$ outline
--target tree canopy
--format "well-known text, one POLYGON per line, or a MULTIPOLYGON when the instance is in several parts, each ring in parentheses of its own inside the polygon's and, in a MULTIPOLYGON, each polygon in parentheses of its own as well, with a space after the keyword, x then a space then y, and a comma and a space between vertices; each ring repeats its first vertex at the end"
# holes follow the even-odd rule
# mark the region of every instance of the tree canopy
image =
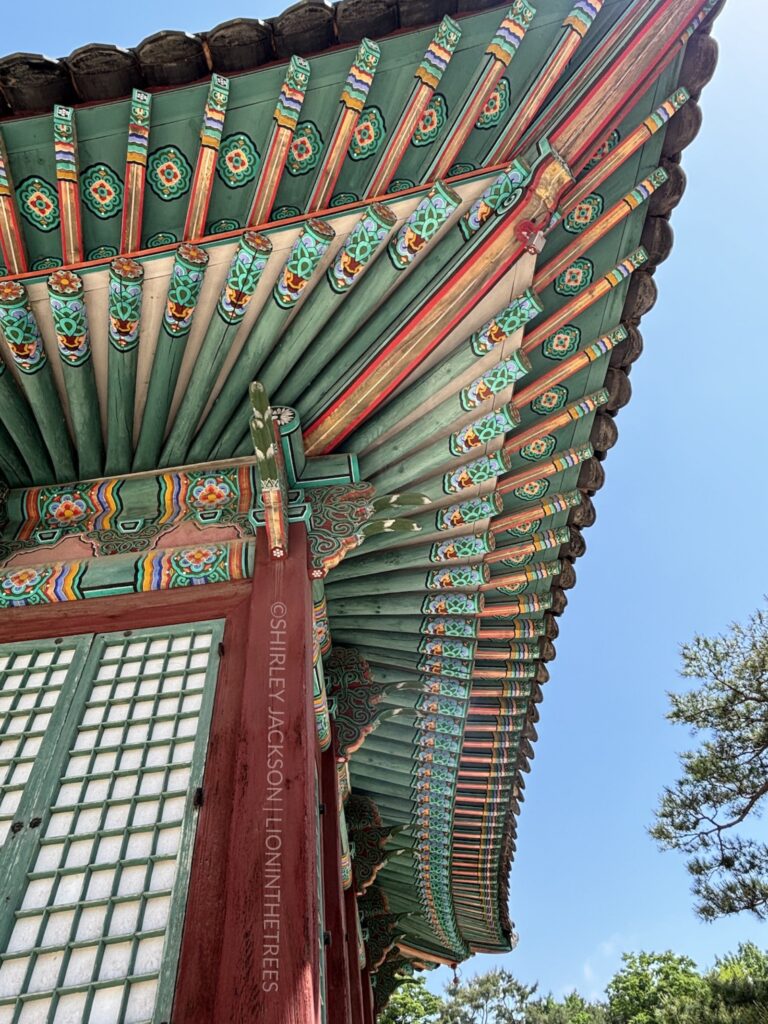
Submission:
POLYGON ((671 709, 667 717, 674 723, 689 726, 699 745, 681 754, 681 777, 663 792, 651 833, 663 848, 679 850, 686 854, 698 915, 708 920, 746 910, 765 920, 768 916, 768 844, 748 832, 747 825, 759 818, 768 795, 768 612, 758 609, 744 625, 735 622, 725 634, 713 637, 695 636, 692 642, 682 646, 682 676, 699 681, 697 686, 687 692, 670 694, 671 709))

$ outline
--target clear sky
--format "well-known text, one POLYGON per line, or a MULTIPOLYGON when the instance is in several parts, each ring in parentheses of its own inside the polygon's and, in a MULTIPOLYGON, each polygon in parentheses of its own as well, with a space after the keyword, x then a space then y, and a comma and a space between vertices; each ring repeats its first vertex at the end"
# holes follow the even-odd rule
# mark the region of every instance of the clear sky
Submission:
MULTIPOLYGON (((596 497, 598 523, 586 533, 588 553, 576 563, 578 582, 569 599, 543 705, 535 760, 528 778, 511 885, 511 911, 521 938, 517 950, 504 958, 479 957, 461 968, 465 976, 499 961, 523 979, 559 993, 576 986, 586 995, 599 994, 626 950, 670 948, 691 955, 702 967, 748 938, 768 949, 768 926, 744 917, 705 925, 693 916, 684 865, 679 855, 659 853, 645 833, 660 789, 676 775, 676 753, 689 737, 665 722, 666 690, 677 685, 678 644, 698 632, 716 632, 733 619, 746 617, 768 591, 764 534, 768 493, 764 468, 766 427, 764 282, 758 281, 766 219, 762 188, 768 156, 765 130, 768 71, 764 48, 768 27, 768 6, 761 0, 730 0, 714 29, 721 48, 719 69, 701 99, 705 120, 700 135, 682 157, 689 187, 672 220, 676 241, 670 259, 656 271, 661 298, 642 324, 646 352, 632 370, 633 400, 618 416, 619 441, 606 460, 607 485, 596 497)), ((278 1, 186 0, 175 9, 141 0, 123 4, 37 0, 32 18, 24 4, 8 3, 0 33, 0 52, 30 51, 59 56, 93 40, 130 46, 159 29, 202 30, 235 16, 272 16, 284 7, 278 1)))

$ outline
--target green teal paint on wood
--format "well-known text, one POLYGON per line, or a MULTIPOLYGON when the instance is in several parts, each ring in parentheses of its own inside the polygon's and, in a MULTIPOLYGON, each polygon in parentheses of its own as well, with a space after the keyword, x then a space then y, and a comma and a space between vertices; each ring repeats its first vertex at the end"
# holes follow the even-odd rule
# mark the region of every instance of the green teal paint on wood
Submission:
POLYGON ((248 231, 240 241, 229 268, 228 273, 200 349, 186 390, 159 462, 160 466, 179 465, 183 463, 197 424, 210 395, 210 390, 218 376, 272 251, 272 244, 267 237, 248 231))
MULTIPOLYGON (((31 481, 37 484, 52 479, 53 469, 47 455, 38 426, 28 405, 4 363, 0 363, 0 420, 14 442, 15 448, 28 468, 31 481)), ((6 460, 9 465, 13 465, 17 460, 13 449, 7 449, 6 460)))
POLYGON ((73 480, 77 476, 72 454, 72 448, 63 411, 38 325, 30 306, 26 289, 20 282, 7 282, 0 289, 0 327, 20 375, 20 383, 36 420, 55 471, 55 479, 60 481, 73 480))
POLYGON ((335 235, 334 230, 324 221, 310 220, 295 242, 270 294, 247 338, 230 373, 189 450, 189 461, 196 462, 218 457, 214 454, 223 448, 220 437, 236 412, 235 442, 248 430, 250 404, 247 398, 248 386, 257 375, 264 360, 278 342, 286 321, 297 305, 335 235))
POLYGON ((129 472, 133 453, 133 434, 136 376, 141 325, 141 308, 143 289, 144 267, 135 260, 121 257, 113 261, 110 267, 108 289, 108 373, 106 474, 119 474, 129 472))
POLYGON ((71 271, 57 270, 48 279, 49 300, 64 378, 77 455, 79 479, 95 478, 102 474, 104 453, 97 392, 91 354, 91 346, 82 278, 71 271))
POLYGON ((167 420, 183 357, 209 258, 208 253, 197 245, 182 243, 177 250, 168 287, 165 309, 157 340, 147 393, 141 429, 133 462, 133 471, 149 470, 156 467, 162 446, 167 420))

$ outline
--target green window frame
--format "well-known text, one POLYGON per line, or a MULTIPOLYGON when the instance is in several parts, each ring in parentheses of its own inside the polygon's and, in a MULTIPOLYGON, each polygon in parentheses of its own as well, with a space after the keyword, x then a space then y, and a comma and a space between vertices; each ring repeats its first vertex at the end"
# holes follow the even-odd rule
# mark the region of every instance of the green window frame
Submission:
POLYGON ((224 622, 213 621, 0 646, 0 1024, 159 1024, 170 1017, 197 818, 195 793, 202 783, 224 622))

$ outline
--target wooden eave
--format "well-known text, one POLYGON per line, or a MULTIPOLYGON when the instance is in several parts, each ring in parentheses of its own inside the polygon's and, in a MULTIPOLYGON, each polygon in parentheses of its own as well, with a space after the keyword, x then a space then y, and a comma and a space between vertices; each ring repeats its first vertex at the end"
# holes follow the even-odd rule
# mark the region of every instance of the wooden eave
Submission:
MULTIPOLYGON (((515 941, 506 905, 519 806, 557 627, 594 512, 591 498, 603 482, 602 461, 616 440, 615 414, 630 399, 629 371, 643 348, 637 323, 657 298, 652 272, 671 250, 668 218, 684 187, 679 154, 698 128, 696 97, 715 66, 708 24, 694 21, 705 1, 678 4, 639 63, 637 90, 620 97, 594 145, 582 105, 650 27, 640 18, 611 46, 625 18, 666 4, 610 0, 557 75, 546 77, 562 51, 563 20, 572 6, 561 1, 531 24, 507 70, 508 106, 494 121, 500 87, 482 79, 490 124, 472 127, 443 185, 428 176, 472 100, 464 92, 505 9, 470 14, 461 21, 463 43, 447 66, 439 89, 452 99, 434 143, 402 157, 414 176, 383 194, 345 192, 345 182, 365 182, 361 160, 344 159, 337 184, 313 207, 329 156, 325 150, 312 174, 278 176, 273 208, 295 211, 257 224, 265 241, 241 241, 248 203, 218 175, 207 198, 217 213, 238 201, 236 226, 214 233, 209 219, 180 265, 175 246, 194 205, 195 182, 165 221, 165 201, 152 201, 152 234, 176 237, 133 254, 143 276, 139 340, 132 352, 135 397, 107 315, 119 316, 109 256, 78 262, 88 321, 86 360, 68 363, 61 325, 54 324, 47 268, 0 276, 0 281, 20 283, 46 366, 30 374, 22 347, 2 343, 0 462, 12 491, 9 507, 78 478, 152 478, 214 464, 248 466, 247 385, 258 376, 276 404, 297 408, 310 456, 353 455, 379 494, 422 494, 424 503, 397 510, 421 529, 372 536, 324 580, 331 634, 337 647, 355 647, 383 694, 364 742, 349 758, 353 791, 374 801, 386 826, 398 826, 377 879, 402 922, 403 948, 436 960, 459 960, 474 950, 503 950, 515 941), (173 267, 201 276, 183 360, 166 360, 163 319, 173 267), (380 201, 378 250, 364 271, 335 289, 332 267, 359 254, 347 241, 373 201, 380 201), (576 180, 534 208, 537 223, 516 224, 515 203, 529 203, 541 173, 557 165, 544 139, 561 139, 576 180), (241 319, 225 319, 233 255, 264 258, 241 319), (454 740, 447 781, 419 790, 417 776, 431 729, 454 740), (408 269, 398 268, 396 239, 423 230, 425 201, 440 222, 408 269), (538 79, 548 84, 515 138, 504 142, 519 96, 535 99, 538 79), (522 197, 505 201, 473 230, 481 193, 489 204, 518 174, 522 197), (513 330, 482 331, 517 300, 521 303, 513 330), (301 245, 307 279, 279 292, 301 245), (655 110, 658 122, 621 161, 616 156, 655 110), (509 409, 494 436, 468 426, 509 409), (441 638, 438 628, 447 618, 458 635, 441 638), (459 279, 475 287, 460 295, 451 291, 459 279)), ((100 48, 85 48, 54 68, 42 63, 31 94, 18 83, 19 58, 0 60, 0 91, 14 115, 55 102, 110 100, 130 87, 158 88, 263 66, 232 81, 236 132, 251 104, 271 106, 285 70, 275 60, 334 47, 314 60, 304 108, 337 131, 338 99, 357 40, 373 25, 386 34, 369 99, 398 78, 404 83, 389 101, 403 118, 413 85, 401 68, 417 66, 433 32, 412 27, 453 11, 410 1, 362 9, 344 0, 334 8, 312 4, 311 32, 302 36, 293 7, 267 26, 246 22, 183 41, 170 34, 154 37, 96 73, 100 48), (170 82, 151 78, 162 47, 171 47, 170 82), (241 42, 227 64, 225 38, 241 42)), ((18 167, 54 166, 50 117, 0 123, 12 172, 18 167)), ((189 111, 201 111, 208 83, 154 96, 169 114, 159 145, 177 148, 193 169, 198 151, 190 136, 189 111)), ((126 103, 76 109, 80 181, 99 131, 112 125, 115 140, 125 135, 126 103)), ((32 556, 14 519, 3 537, 0 582, 32 556)), ((61 259, 61 231, 37 231, 23 222, 23 246, 42 260, 61 259)), ((120 218, 86 221, 84 235, 116 248, 120 218)), ((369 160, 373 171, 400 119, 387 117, 381 146, 369 160)), ((56 544, 41 553, 41 562, 56 557, 56 544)))

